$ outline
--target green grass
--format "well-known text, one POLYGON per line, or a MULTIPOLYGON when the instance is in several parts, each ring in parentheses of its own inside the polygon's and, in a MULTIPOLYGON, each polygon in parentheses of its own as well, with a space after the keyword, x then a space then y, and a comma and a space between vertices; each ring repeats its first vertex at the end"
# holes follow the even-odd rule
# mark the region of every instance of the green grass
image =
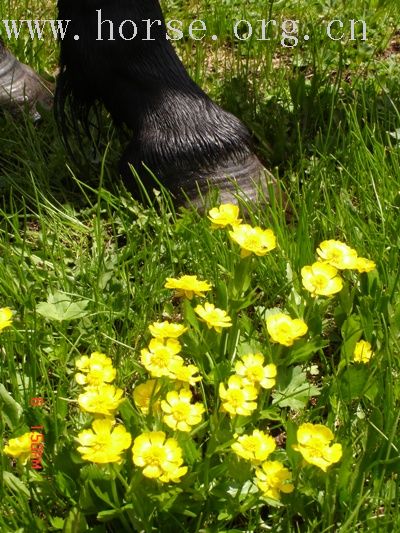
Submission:
MULTIPOLYGON (((274 229, 279 248, 251 262, 249 275, 240 271, 238 250, 222 231, 211 231, 207 219, 193 212, 171 211, 161 197, 154 207, 144 208, 129 196, 117 178, 116 163, 119 143, 112 129, 104 128, 104 142, 110 144, 101 165, 78 171, 66 157, 51 114, 34 126, 27 117, 16 120, 0 115, 0 296, 0 307, 8 306, 14 311, 13 325, 0 333, 0 421, 4 443, 35 425, 45 426, 44 473, 16 465, 3 453, 0 462, 0 530, 7 532, 58 531, 263 532, 388 532, 400 530, 398 480, 400 469, 399 409, 400 333, 399 260, 400 236, 400 97, 398 92, 400 73, 395 1, 290 2, 228 1, 167 1, 163 2, 168 19, 201 17, 219 38, 218 43, 185 41, 175 43, 192 76, 218 101, 241 118, 253 132, 258 154, 277 176, 291 203, 291 216, 286 217, 278 203, 250 211, 251 223, 274 229), (77 454, 75 438, 92 420, 78 409, 76 399, 83 389, 74 381, 76 359, 99 350, 110 356, 117 371, 117 384, 128 397, 117 418, 136 436, 147 427, 171 431, 155 417, 143 417, 132 403, 132 389, 148 375, 138 359, 149 340, 148 325, 164 316, 186 321, 191 327, 185 341, 186 355, 204 371, 203 387, 197 387, 197 400, 205 402, 212 416, 190 438, 178 437, 190 471, 180 484, 162 485, 144 478, 127 453, 127 460, 117 469, 90 466, 77 454), (259 350, 279 367, 275 392, 265 394, 261 410, 247 420, 231 420, 218 412, 217 385, 226 381, 232 367, 227 362, 247 349, 259 350), (239 461, 229 449, 235 431, 250 433, 255 426, 271 432, 281 442, 276 455, 291 470, 296 491, 282 497, 281 506, 247 492, 252 475, 245 461, 239 461), (377 263, 377 270, 369 274, 346 274, 345 289, 331 299, 313 300, 301 285, 300 268, 315 261, 315 249, 323 239, 340 239, 377 263), (193 273, 213 284, 212 301, 236 317, 230 334, 219 336, 208 331, 196 319, 189 304, 181 305, 164 286, 166 277, 193 273), (343 449, 343 459, 323 473, 317 467, 303 464, 300 455, 292 450, 297 428, 303 421, 329 425, 343 449), (284 49, 276 38, 269 42, 233 40, 232 19, 298 18, 311 38, 292 49, 284 49), (309 327, 308 342, 299 339, 291 349, 271 343, 265 327, 265 315, 276 306, 305 319, 309 327), (369 40, 340 44, 325 37, 322 21, 366 18, 369 40), (354 343, 361 337, 371 342, 375 354, 368 366, 350 363, 354 343), (31 407, 31 399, 42 395, 44 407, 31 407), (286 404, 273 403, 277 391, 286 397, 286 404), (309 375, 310 365, 318 366, 318 376, 309 375)), ((9 43, 17 55, 51 79, 57 56, 54 44, 25 42, 9 43)), ((0 6, 0 18, 19 18, 27 7, 43 16, 43 4, 29 0, 0 6)))

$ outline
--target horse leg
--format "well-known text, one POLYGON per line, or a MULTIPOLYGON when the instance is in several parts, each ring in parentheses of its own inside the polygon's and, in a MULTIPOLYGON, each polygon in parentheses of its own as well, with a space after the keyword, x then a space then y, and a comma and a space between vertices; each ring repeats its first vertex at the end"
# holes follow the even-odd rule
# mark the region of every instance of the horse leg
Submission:
POLYGON ((238 189, 248 198, 255 200, 259 192, 266 194, 268 182, 273 182, 273 178, 265 169, 253 152, 250 134, 242 122, 213 102, 189 76, 168 39, 165 23, 158 0, 104 0, 100 2, 96 0, 58 0, 59 18, 71 20, 66 37, 61 42, 61 69, 56 92, 56 107, 60 123, 65 124, 66 107, 73 113, 78 112, 82 120, 97 100, 103 103, 117 124, 126 124, 132 133, 132 139, 121 159, 121 171, 128 185, 134 181, 129 165, 134 164, 146 188, 150 190, 154 185, 144 168, 148 167, 175 196, 179 202, 188 201, 197 205, 211 187, 218 187, 223 201, 232 201, 238 189), (153 22, 150 35, 147 21, 153 22))

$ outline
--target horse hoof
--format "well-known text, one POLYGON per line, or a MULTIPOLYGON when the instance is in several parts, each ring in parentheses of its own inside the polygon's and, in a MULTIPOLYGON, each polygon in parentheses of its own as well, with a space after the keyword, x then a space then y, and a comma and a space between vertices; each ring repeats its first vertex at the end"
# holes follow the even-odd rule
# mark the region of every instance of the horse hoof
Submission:
POLYGON ((246 205, 262 205, 270 202, 270 194, 277 195, 277 184, 273 175, 265 168, 254 154, 250 154, 244 161, 222 165, 212 171, 202 173, 201 180, 194 175, 183 181, 178 180, 172 191, 180 205, 194 207, 202 213, 214 204, 217 196, 219 203, 240 203, 246 205))
POLYGON ((28 110, 35 121, 41 118, 37 107, 38 105, 45 109, 51 109, 53 100, 53 94, 50 85, 46 82, 28 66, 19 62, 11 52, 0 42, 0 108, 4 108, 13 113, 28 110))

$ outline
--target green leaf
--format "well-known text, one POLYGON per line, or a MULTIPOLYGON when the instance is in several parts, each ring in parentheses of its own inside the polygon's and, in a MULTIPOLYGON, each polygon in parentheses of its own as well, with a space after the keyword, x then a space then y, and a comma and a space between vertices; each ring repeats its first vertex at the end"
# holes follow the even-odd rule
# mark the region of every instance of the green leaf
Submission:
POLYGON ((351 366, 343 372, 341 378, 338 382, 342 399, 342 400, 347 401, 363 397, 368 393, 368 397, 377 395, 378 390, 376 385, 373 380, 369 380, 371 370, 366 365, 358 365, 356 366, 351 366))
POLYGON ((361 337, 363 332, 362 333, 361 322, 359 316, 355 315, 351 315, 344 322, 342 326, 341 331, 343 339, 342 350, 342 355, 347 361, 351 360, 354 352, 355 346, 361 337))
POLYGON ((23 411, 23 408, 15 401, 2 384, 0 384, 0 406, 1 412, 6 424, 13 430, 18 424, 18 422, 23 411))
POLYGON ((63 530, 64 525, 65 521, 63 518, 59 517, 55 516, 57 517, 50 517, 50 522, 54 529, 57 530, 63 530))
POLYGON ((67 320, 75 320, 84 317, 88 315, 87 307, 89 303, 89 300, 83 299, 73 301, 70 295, 67 294, 60 291, 56 291, 49 295, 47 301, 39 303, 36 307, 37 313, 49 320, 62 321, 67 320))
POLYGON ((320 393, 318 387, 308 382, 306 374, 302 370, 300 366, 298 366, 293 368, 290 382, 285 388, 276 390, 272 395, 273 399, 273 404, 282 407, 288 407, 295 410, 304 408, 312 396, 318 396, 320 393))
POLYGON ((72 508, 65 522, 63 533, 82 533, 88 530, 88 526, 84 515, 80 512, 78 508, 72 508))
POLYGON ((130 510, 134 509, 132 504, 128 504, 124 506, 124 507, 116 509, 106 510, 102 511, 97 514, 97 519, 101 522, 108 522, 120 516, 124 513, 125 510, 130 510))
POLYGON ((201 454, 192 438, 187 435, 178 435, 178 441, 180 446, 182 450, 187 464, 192 465, 197 461, 201 460, 201 454))
POLYGON ((296 363, 309 361, 313 355, 326 346, 330 343, 319 338, 315 338, 308 341, 301 341, 297 343, 291 350, 288 356, 290 363, 296 363))
POLYGON ((183 312, 185 321, 194 328, 197 333, 200 329, 199 324, 199 322, 192 306, 191 305, 189 300, 185 299, 183 301, 183 312))
POLYGON ((30 499, 30 493, 28 489, 24 483, 20 479, 10 472, 4 471, 3 474, 3 482, 9 489, 15 493, 20 493, 30 499))

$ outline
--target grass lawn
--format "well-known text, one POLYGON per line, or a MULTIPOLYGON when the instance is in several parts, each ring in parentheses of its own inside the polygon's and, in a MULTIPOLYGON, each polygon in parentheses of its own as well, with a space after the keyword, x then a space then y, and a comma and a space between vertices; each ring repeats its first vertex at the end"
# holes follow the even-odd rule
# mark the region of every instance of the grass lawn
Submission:
MULTIPOLYGON (((123 142, 104 114, 99 162, 75 167, 62 146, 52 114, 44 113, 39 125, 28 118, 0 114, 0 430, 0 532, 185 532, 189 533, 284 532, 400 532, 400 292, 400 34, 397 0, 270 0, 164 0, 166 19, 182 19, 185 28, 195 17, 207 23, 208 35, 202 42, 187 38, 174 42, 192 77, 218 102, 242 119, 253 132, 258 155, 275 175, 291 206, 287 217, 278 198, 267 207, 248 206, 247 223, 269 231, 255 235, 247 245, 233 226, 216 228, 206 215, 175 209, 167 193, 159 194, 151 208, 132 200, 117 175, 116 164, 123 142), (298 19, 298 43, 284 35, 279 26, 286 19, 298 19), (191 282, 182 294, 168 278, 179 279, 184 275, 194 275, 207 285, 191 282), (278 28, 260 40, 262 19, 276 19, 278 28), (350 20, 365 20, 367 39, 363 40, 362 23, 356 23, 352 41, 350 20), (344 25, 332 24, 332 37, 343 34, 341 42, 327 36, 328 24, 339 18, 344 25), (253 36, 245 22, 238 24, 236 39, 232 27, 239 20, 252 22, 253 36), (182 328, 154 325, 164 321, 181 324, 182 328), (212 303, 219 311, 210 312, 205 303, 212 303)), ((17 55, 52 81, 58 65, 55 42, 23 39, 6 42, 17 55)), ((4 0, 0 7, 0 18, 54 18, 54 5, 37 0, 4 0)))

